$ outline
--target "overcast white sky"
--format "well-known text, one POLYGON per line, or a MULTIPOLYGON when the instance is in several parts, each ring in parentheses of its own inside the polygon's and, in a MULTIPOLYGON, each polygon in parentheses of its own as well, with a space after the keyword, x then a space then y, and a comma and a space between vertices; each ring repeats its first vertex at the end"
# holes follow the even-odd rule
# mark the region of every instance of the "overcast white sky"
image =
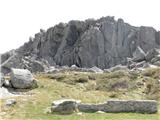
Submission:
POLYGON ((6 51, 17 48, 22 45, 28 40, 29 36, 34 36, 35 33, 39 32, 40 27, 41 28, 46 30, 47 28, 51 27, 60 22, 67 22, 72 19, 77 20, 84 20, 88 18, 99 18, 103 16, 115 16, 115 18, 122 18, 126 22, 132 25, 137 26, 152 26, 158 30, 160 30, 160 0, 0 0, 0 53, 6 52, 6 51))

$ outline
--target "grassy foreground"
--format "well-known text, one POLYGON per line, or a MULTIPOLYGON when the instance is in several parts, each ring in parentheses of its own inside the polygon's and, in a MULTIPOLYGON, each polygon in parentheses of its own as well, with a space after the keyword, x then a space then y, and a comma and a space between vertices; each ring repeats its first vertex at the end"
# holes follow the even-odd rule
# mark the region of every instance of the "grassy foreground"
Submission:
POLYGON ((122 71, 118 71, 113 73, 106 73, 102 74, 88 73, 65 71, 61 73, 53 74, 40 74, 34 75, 38 81, 39 87, 24 93, 25 95, 20 96, 14 98, 17 100, 17 104, 12 107, 7 107, 3 105, 5 100, 1 100, 0 104, 1 106, 0 114, 1 120, 160 120, 160 98, 159 100, 160 91, 159 86, 157 82, 160 78, 160 69, 149 69, 141 73, 134 72, 130 73, 122 71), (155 99, 159 101, 159 112, 156 114, 150 114, 128 113, 102 113, 104 114, 96 113, 82 113, 82 116, 75 113, 71 115, 62 115, 52 114, 46 113, 47 107, 51 106, 52 101, 57 100, 63 98, 71 98, 79 100, 83 102, 90 103, 98 103, 103 102, 109 99, 155 99))

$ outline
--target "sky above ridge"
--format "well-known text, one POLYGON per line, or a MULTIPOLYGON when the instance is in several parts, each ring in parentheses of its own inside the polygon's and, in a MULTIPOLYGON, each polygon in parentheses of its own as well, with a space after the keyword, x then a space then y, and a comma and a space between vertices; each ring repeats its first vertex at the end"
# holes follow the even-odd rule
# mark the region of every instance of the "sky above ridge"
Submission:
POLYGON ((34 36, 35 33, 38 33, 41 28, 46 30, 51 27, 60 22, 67 22, 71 20, 84 20, 90 18, 98 19, 103 16, 115 16, 115 19, 122 18, 126 22, 134 26, 153 26, 156 30, 160 30, 160 14, 159 16, 160 9, 159 4, 160 6, 160 0, 0 0, 0 53, 3 53, 12 49, 16 49, 28 41, 30 36, 34 36))

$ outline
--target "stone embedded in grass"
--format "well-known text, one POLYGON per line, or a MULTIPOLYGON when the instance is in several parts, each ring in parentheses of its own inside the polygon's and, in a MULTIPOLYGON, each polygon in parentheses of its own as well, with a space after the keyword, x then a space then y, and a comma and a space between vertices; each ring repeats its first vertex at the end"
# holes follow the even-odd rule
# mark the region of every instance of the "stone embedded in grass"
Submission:
POLYGON ((65 100, 61 100, 53 101, 51 108, 51 113, 66 114, 71 114, 77 111, 78 110, 77 107, 77 103, 81 102, 79 101, 77 101, 73 99, 63 99, 65 100))
POLYGON ((127 112, 142 113, 146 113, 150 114, 153 113, 157 113, 158 109, 157 105, 158 107, 157 101, 153 100, 110 100, 104 103, 98 104, 81 103, 76 102, 76 100, 62 100, 58 101, 53 103, 52 102, 51 113, 68 114, 71 114, 77 111, 86 112, 95 112, 100 111, 108 113, 118 113, 127 112))
POLYGON ((157 102, 154 100, 110 100, 105 103, 99 104, 86 104, 80 103, 78 106, 79 111, 88 112, 105 111, 103 112, 109 113, 113 113, 130 112, 147 113, 156 113, 158 110, 157 106, 157 102))
POLYGON ((15 99, 8 99, 7 101, 6 99, 5 105, 8 106, 12 106, 16 104, 17 103, 15 99))

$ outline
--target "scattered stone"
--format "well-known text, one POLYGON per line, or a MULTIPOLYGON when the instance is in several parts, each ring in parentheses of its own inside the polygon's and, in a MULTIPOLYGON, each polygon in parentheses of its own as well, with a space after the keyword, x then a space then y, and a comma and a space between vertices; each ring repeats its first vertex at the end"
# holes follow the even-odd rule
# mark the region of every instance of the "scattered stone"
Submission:
POLYGON ((111 113, 128 112, 149 113, 147 114, 156 113, 157 113, 158 109, 158 105, 157 101, 153 100, 110 100, 104 103, 99 104, 95 104, 79 103, 81 102, 77 103, 74 99, 74 101, 66 100, 68 101, 63 100, 63 101, 58 102, 58 105, 56 101, 56 103, 52 104, 51 111, 52 113, 69 114, 74 113, 76 111, 86 112, 90 112, 105 113, 103 112, 111 113))
POLYGON ((7 99, 5 103, 6 106, 12 106, 16 104, 17 103, 15 99, 7 99))
POLYGON ((154 49, 149 50, 146 54, 146 57, 145 57, 147 61, 151 61, 154 57, 160 54, 159 50, 154 48, 154 49))
POLYGON ((14 88, 20 89, 35 88, 33 87, 37 86, 37 84, 36 79, 35 81, 30 71, 26 69, 16 69, 12 68, 11 71, 11 83, 14 88))

